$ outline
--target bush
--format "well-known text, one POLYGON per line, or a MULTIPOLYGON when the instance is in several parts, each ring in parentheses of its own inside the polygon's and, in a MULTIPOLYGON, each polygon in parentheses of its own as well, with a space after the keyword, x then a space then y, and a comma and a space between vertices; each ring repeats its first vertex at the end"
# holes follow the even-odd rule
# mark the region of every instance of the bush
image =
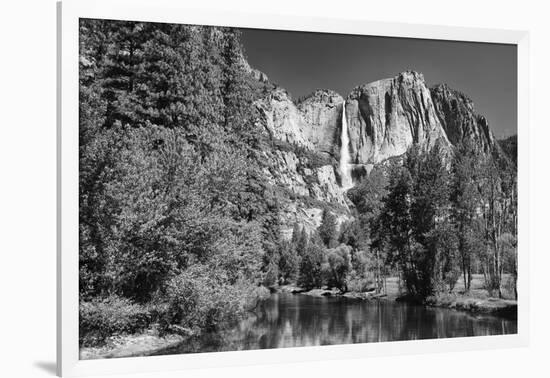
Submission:
POLYGON ((104 298, 95 298, 90 301, 81 301, 79 307, 80 318, 79 327, 79 342, 81 346, 90 346, 102 344, 107 338, 118 334, 135 333, 146 329, 150 324, 153 319, 151 308, 134 303, 128 299, 121 298, 116 296, 111 296, 104 298))
POLYGON ((362 293, 363 292, 367 292, 371 285, 371 283, 368 279, 355 276, 351 276, 353 277, 350 277, 347 283, 348 289, 349 291, 362 293))
POLYGON ((161 330, 165 330, 174 325, 189 329, 196 333, 204 331, 213 331, 233 323, 241 318, 247 310, 256 306, 258 300, 266 294, 267 289, 252 285, 244 280, 239 280, 233 284, 229 284, 225 272, 200 265, 196 265, 169 281, 165 297, 167 301, 167 310, 163 315, 160 322, 161 330))

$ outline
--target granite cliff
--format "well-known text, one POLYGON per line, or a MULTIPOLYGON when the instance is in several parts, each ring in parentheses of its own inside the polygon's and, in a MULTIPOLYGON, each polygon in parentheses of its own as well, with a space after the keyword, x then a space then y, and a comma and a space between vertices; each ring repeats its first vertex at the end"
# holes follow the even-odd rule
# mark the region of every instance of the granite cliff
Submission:
POLYGON ((449 147, 449 141, 441 125, 428 89, 421 74, 414 72, 404 72, 394 78, 381 80, 355 88, 349 96, 346 102, 346 112, 348 116, 352 160, 357 164, 378 164, 389 158, 404 154, 413 143, 417 144, 426 149, 430 149, 438 143, 445 147, 449 147))
MULTIPOLYGON (((328 207, 336 214, 340 223, 351 219, 350 203, 342 186, 338 163, 340 159, 343 109, 344 105, 349 137, 349 159, 354 180, 367 176, 372 167, 404 154, 411 145, 416 144, 422 149, 429 150, 437 145, 449 154, 458 143, 469 140, 483 152, 500 154, 501 150, 484 117, 476 113, 472 101, 463 94, 443 84, 428 88, 422 74, 412 71, 405 71, 393 77, 358 86, 345 97, 331 90, 318 90, 298 101, 293 100, 285 89, 275 86, 261 99, 255 102, 260 114, 259 121, 267 137, 272 141, 271 147, 262 152, 271 164, 266 169, 270 183, 281 190, 284 204, 281 213, 282 232, 287 238, 295 221, 312 231, 320 224, 322 209, 328 207)), ((257 81, 268 82, 266 75, 250 68, 249 72, 257 81)))

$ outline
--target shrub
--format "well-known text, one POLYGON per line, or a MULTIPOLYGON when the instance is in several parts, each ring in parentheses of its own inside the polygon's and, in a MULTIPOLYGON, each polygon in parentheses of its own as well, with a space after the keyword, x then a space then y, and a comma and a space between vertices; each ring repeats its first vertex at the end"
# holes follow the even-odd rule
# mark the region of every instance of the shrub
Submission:
POLYGON ((204 266, 196 265, 169 281, 165 297, 167 301, 167 310, 163 315, 160 322, 161 330, 167 330, 172 324, 192 330, 196 333, 204 331, 213 331, 235 322, 244 315, 245 311, 254 307, 259 299, 266 293, 267 289, 254 286, 244 280, 239 280, 233 284, 230 284, 224 272, 218 269, 214 269, 204 266))
POLYGON ((353 276, 347 281, 348 290, 354 292, 367 292, 371 284, 368 279, 355 276, 353 276))
POLYGON ((95 298, 90 301, 81 301, 79 307, 80 318, 79 327, 79 341, 81 346, 89 346, 98 345, 104 342, 107 338, 118 334, 133 333, 141 331, 147 328, 153 319, 151 308, 134 303, 128 299, 122 298, 115 296, 110 296, 105 298, 95 298))

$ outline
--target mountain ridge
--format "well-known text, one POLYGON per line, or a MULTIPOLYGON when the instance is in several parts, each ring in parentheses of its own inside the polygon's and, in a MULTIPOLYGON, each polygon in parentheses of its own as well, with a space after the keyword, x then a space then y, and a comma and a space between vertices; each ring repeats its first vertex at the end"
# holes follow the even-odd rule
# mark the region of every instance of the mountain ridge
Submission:
MULTIPOLYGON (((428 88, 422 73, 410 70, 390 77, 359 85, 352 89, 345 97, 331 89, 317 89, 295 101, 284 87, 276 85, 255 103, 260 115, 260 121, 267 136, 297 148, 276 148, 268 154, 278 168, 270 180, 272 184, 281 188, 288 195, 281 214, 284 235, 289 235, 294 223, 299 223, 311 232, 320 225, 322 208, 331 206, 340 223, 351 220, 351 204, 342 188, 338 161, 340 161, 343 105, 345 105, 352 176, 356 181, 367 176, 373 167, 402 156, 414 144, 427 151, 437 146, 446 154, 451 154, 457 145, 468 140, 485 154, 492 153, 500 156, 504 155, 493 134, 485 117, 477 113, 472 100, 461 92, 445 84, 438 84, 428 88), (299 201, 309 196, 311 200, 299 201), (287 198, 293 198, 294 203, 287 198)), ((250 67, 251 76, 265 84, 268 76, 250 67)))

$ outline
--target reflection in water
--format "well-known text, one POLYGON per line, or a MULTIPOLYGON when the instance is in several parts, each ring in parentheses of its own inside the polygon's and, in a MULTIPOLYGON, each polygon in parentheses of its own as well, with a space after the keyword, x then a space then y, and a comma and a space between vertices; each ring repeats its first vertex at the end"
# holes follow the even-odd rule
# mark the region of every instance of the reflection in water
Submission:
POLYGON ((438 338, 510 334, 517 333, 517 321, 490 316, 474 316, 464 312, 385 301, 364 301, 342 298, 322 298, 282 293, 273 295, 262 303, 254 313, 233 329, 219 333, 206 335, 183 344, 161 354, 225 351, 358 343, 438 338))

